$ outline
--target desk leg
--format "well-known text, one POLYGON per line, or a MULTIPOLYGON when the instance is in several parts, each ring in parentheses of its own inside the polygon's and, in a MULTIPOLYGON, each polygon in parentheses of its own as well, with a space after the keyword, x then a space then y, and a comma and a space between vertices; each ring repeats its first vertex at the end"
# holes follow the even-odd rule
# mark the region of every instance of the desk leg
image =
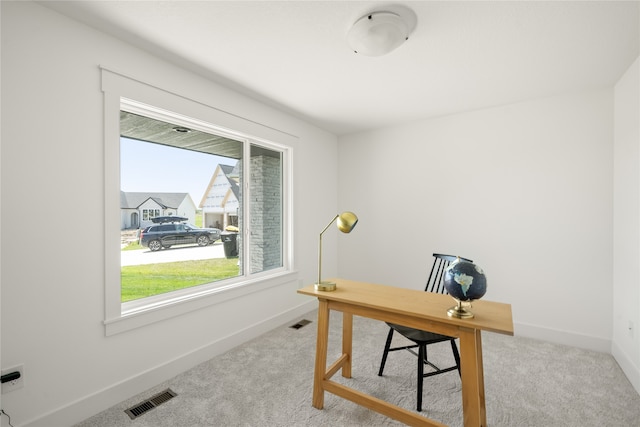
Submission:
POLYGON ((323 383, 326 371, 326 367, 328 344, 329 322, 329 309, 327 300, 319 299, 316 355, 314 375, 313 400, 312 406, 318 409, 322 409, 324 402, 324 392, 323 383))
POLYGON ((462 390, 464 421, 464 427, 486 427, 486 416, 483 367, 481 335, 480 330, 462 328, 460 333, 462 390))
POLYGON ((353 314, 349 313, 343 312, 343 325, 342 348, 342 352, 347 355, 346 361, 342 367, 342 376, 345 378, 351 378, 352 374, 351 372, 352 364, 352 343, 353 321, 353 314))

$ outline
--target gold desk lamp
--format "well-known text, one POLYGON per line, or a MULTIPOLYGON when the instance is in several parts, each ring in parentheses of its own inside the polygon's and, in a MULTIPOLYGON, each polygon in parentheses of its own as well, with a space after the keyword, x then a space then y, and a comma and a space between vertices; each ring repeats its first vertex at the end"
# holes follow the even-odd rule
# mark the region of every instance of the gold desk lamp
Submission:
POLYGON ((350 233, 358 222, 358 218, 354 213, 347 211, 343 212, 343 213, 336 215, 322 231, 319 236, 318 266, 318 279, 315 285, 315 290, 320 291, 334 291, 336 288, 336 282, 322 281, 321 278, 322 254, 322 235, 331 225, 337 218, 337 226, 340 231, 344 233, 350 233))

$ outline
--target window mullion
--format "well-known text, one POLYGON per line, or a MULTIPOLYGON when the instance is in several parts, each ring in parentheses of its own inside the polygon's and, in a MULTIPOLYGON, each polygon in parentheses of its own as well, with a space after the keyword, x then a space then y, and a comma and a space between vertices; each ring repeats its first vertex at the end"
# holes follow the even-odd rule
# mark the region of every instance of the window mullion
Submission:
POLYGON ((251 246, 250 238, 251 226, 251 218, 249 213, 250 199, 251 195, 250 186, 251 177, 250 154, 251 140, 245 139, 243 147, 243 161, 242 184, 242 192, 241 196, 242 202, 242 227, 240 230, 242 237, 242 245, 241 245, 243 265, 242 266, 243 275, 247 277, 251 276, 250 260, 251 246))

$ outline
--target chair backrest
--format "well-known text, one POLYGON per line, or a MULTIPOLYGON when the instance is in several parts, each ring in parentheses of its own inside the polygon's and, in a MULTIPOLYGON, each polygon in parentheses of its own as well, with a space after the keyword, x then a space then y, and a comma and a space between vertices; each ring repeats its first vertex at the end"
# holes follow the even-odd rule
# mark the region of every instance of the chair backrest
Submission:
POLYGON ((450 265, 450 263, 458 259, 469 262, 473 262, 472 260, 458 256, 433 253, 434 260, 425 289, 426 292, 429 292, 445 294, 447 293, 443 283, 443 277, 445 269, 450 265))

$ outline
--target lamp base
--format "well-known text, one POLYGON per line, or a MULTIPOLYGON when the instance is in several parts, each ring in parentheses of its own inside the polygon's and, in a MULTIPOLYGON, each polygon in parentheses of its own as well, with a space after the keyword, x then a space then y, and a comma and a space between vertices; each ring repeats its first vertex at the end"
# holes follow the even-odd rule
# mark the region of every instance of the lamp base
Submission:
POLYGON ((316 291, 323 291, 327 292, 331 291, 335 291, 337 287, 335 282, 323 281, 319 282, 321 283, 316 283, 314 286, 316 291))
POLYGON ((461 319, 466 319, 473 318, 474 314, 465 308, 471 306, 470 302, 464 302, 456 300, 458 304, 448 309, 447 314, 450 317, 461 319))

